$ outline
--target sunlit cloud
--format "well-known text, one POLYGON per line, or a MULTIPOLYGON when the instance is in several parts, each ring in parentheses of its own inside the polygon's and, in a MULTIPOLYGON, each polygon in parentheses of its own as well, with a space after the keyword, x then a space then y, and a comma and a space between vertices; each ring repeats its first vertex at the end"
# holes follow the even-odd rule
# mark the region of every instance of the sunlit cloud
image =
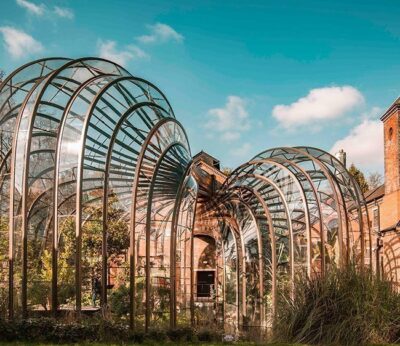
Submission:
POLYGON ((289 129, 302 125, 311 124, 313 125, 320 124, 325 121, 336 119, 340 117, 364 103, 364 98, 360 91, 351 86, 343 86, 339 87, 328 87, 312 89, 307 95, 288 105, 281 104, 274 107, 272 113, 273 117, 278 120, 279 124, 283 127, 289 129))
POLYGON ((54 9, 54 13, 58 16, 62 18, 71 19, 75 18, 74 17, 74 13, 71 9, 57 6, 55 6, 54 9))
POLYGON ((347 154, 347 161, 349 164, 353 163, 360 169, 371 172, 374 171, 383 171, 383 150, 384 146, 383 137, 383 126, 381 120, 370 120, 366 119, 349 131, 349 134, 343 138, 338 140, 333 146, 330 151, 333 154, 337 153, 342 148, 347 154))
POLYGON ((9 26, 0 27, 0 33, 2 33, 5 47, 8 53, 14 58, 22 58, 27 56, 36 54, 41 52, 45 49, 42 44, 31 36, 23 31, 9 26))
POLYGON ((221 108, 214 108, 209 110, 207 114, 208 119, 205 125, 205 128, 218 134, 223 141, 232 141, 237 140, 241 137, 241 133, 250 129, 250 123, 249 114, 246 108, 246 101, 238 96, 231 95, 227 97, 227 103, 221 108))
POLYGON ((29 1, 25 0, 16 0, 16 3, 21 7, 28 11, 28 13, 40 16, 44 15, 46 8, 44 4, 39 4, 39 5, 29 1))
POLYGON ((134 60, 148 58, 148 54, 138 47, 133 45, 129 45, 122 49, 117 49, 117 43, 111 40, 103 41, 100 40, 98 44, 98 53, 101 58, 107 59, 116 62, 122 66, 126 66, 130 60, 134 60))
POLYGON ((166 24, 161 23, 157 23, 154 25, 148 25, 150 33, 146 35, 144 35, 137 37, 137 40, 144 44, 151 43, 155 43, 171 41, 182 42, 184 39, 184 37, 170 26, 166 24))

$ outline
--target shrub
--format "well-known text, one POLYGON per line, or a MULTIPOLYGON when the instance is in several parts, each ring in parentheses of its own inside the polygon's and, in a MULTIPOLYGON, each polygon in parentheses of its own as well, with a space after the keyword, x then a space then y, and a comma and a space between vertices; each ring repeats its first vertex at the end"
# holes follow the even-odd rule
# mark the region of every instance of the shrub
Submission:
POLYGON ((81 325, 76 323, 70 324, 56 324, 53 336, 46 341, 52 342, 67 343, 76 343, 84 341, 96 341, 96 334, 93 334, 90 326, 81 325))
POLYGON ((129 336, 129 341, 133 342, 134 343, 143 343, 144 339, 145 339, 145 335, 144 333, 139 331, 134 331, 136 332, 132 332, 129 336))
POLYGON ((130 296, 129 287, 125 286, 126 285, 121 285, 115 290, 114 290, 110 296, 109 303, 110 303, 111 311, 120 317, 128 314, 129 313, 130 305, 130 296))
POLYGON ((113 323, 109 321, 100 321, 99 326, 96 325, 93 327, 98 328, 97 332, 94 329, 93 333, 97 336, 97 341, 108 342, 119 340, 123 341, 129 339, 129 330, 128 326, 116 323, 113 323))
MULTIPOLYGON (((21 340, 28 340, 43 341, 43 342, 51 340, 54 334, 55 328, 55 321, 49 318, 36 318, 34 319, 29 319, 15 322, 15 328, 17 332, 17 338, 21 340)), ((12 326, 12 321, 8 323, 12 326)))
POLYGON ((178 328, 170 329, 167 331, 167 335, 170 340, 175 342, 180 341, 193 341, 194 337, 194 332, 192 328, 188 327, 182 327, 178 328))
POLYGON ((165 331, 161 329, 151 329, 146 333, 145 338, 146 339, 154 341, 163 341, 167 340, 167 336, 165 331))
POLYGON ((165 342, 170 341, 174 343, 179 342, 186 343, 198 340, 203 341, 221 341, 222 337, 217 331, 204 329, 196 333, 191 327, 182 327, 171 329, 150 329, 148 333, 137 331, 131 332, 127 324, 116 323, 106 320, 96 319, 88 320, 82 319, 80 323, 76 321, 70 322, 48 318, 30 318, 32 319, 9 321, 0 319, 0 341, 14 341, 34 343, 90 343, 94 342, 109 343, 125 343, 130 342, 137 343, 141 343, 145 341, 165 342))
POLYGON ((293 299, 281 297, 277 309, 277 316, 274 333, 277 341, 306 343, 313 344, 337 344, 346 345, 376 343, 389 343, 398 341, 400 326, 400 295, 394 291, 390 283, 384 280, 378 280, 372 272, 368 270, 361 271, 352 265, 341 269, 331 269, 323 276, 317 276, 311 279, 301 278, 297 280, 293 299))
POLYGON ((0 320, 0 340, 5 341, 12 341, 16 339, 17 337, 17 331, 14 325, 8 322, 1 319, 0 320))
POLYGON ((197 331, 197 337, 200 342, 212 342, 221 341, 222 337, 222 334, 215 330, 214 330, 207 328, 203 328, 197 331))

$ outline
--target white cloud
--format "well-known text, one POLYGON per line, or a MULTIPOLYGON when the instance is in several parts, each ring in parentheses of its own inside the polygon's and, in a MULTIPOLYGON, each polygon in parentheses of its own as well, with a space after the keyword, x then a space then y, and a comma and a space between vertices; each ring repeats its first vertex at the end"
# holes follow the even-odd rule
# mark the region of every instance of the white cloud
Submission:
POLYGON ((116 46, 116 42, 110 40, 106 41, 99 41, 98 48, 99 52, 99 56, 105 59, 107 59, 117 63, 125 67, 127 63, 132 60, 139 59, 148 58, 148 56, 143 50, 138 47, 133 45, 127 46, 122 50, 118 50, 116 46))
POLYGON ((53 11, 49 10, 44 4, 36 4, 32 2, 25 0, 16 0, 16 3, 21 7, 27 10, 29 14, 33 14, 38 16, 42 16, 46 14, 48 16, 53 16, 54 18, 54 15, 59 17, 69 19, 73 19, 74 17, 74 13, 71 9, 63 7, 55 6, 54 5, 53 11))
POLYGON ((276 105, 273 109, 272 113, 282 126, 288 129, 297 126, 311 123, 315 126, 315 122, 320 122, 326 120, 331 120, 340 117, 349 111, 364 103, 364 97, 357 89, 351 86, 343 86, 341 87, 330 87, 318 88, 310 90, 307 96, 301 98, 289 105, 276 105))
POLYGON ((206 128, 218 133, 221 137, 222 140, 231 141, 239 139, 242 132, 247 131, 250 127, 249 113, 246 109, 246 101, 238 96, 228 96, 226 104, 223 108, 216 108, 208 110, 208 120, 205 125, 206 128))
POLYGON ((383 114, 384 109, 383 109, 379 107, 375 106, 370 109, 366 111, 361 114, 361 118, 362 120, 369 119, 375 120, 383 114))
POLYGON ((251 148, 252 148, 250 144, 251 143, 243 143, 239 148, 233 149, 230 151, 231 155, 242 158, 249 156, 251 148))
POLYGON ((381 120, 371 120, 365 119, 360 124, 353 128, 347 136, 339 140, 335 143, 330 151, 332 154, 336 154, 342 148, 347 154, 347 161, 349 164, 353 163, 362 170, 367 171, 383 171, 383 126, 381 120))
POLYGON ((157 23, 154 25, 148 25, 149 31, 150 29, 150 34, 137 37, 137 41, 138 40, 143 43, 151 43, 166 42, 172 40, 172 41, 181 42, 184 40, 184 37, 170 26, 166 24, 161 23, 157 23))
POLYGON ((63 18, 72 19, 74 18, 74 13, 71 9, 62 7, 55 6, 54 9, 54 13, 58 16, 63 18))
POLYGON ((34 14, 40 16, 44 15, 46 7, 42 4, 38 5, 34 3, 30 2, 26 0, 16 0, 16 3, 21 7, 27 10, 29 12, 27 13, 34 14))
POLYGON ((43 47, 41 43, 23 31, 7 26, 3 26, 5 27, 0 27, 0 33, 2 33, 4 41, 4 45, 6 49, 11 56, 15 58, 21 58, 25 56, 38 53, 43 51, 43 47))

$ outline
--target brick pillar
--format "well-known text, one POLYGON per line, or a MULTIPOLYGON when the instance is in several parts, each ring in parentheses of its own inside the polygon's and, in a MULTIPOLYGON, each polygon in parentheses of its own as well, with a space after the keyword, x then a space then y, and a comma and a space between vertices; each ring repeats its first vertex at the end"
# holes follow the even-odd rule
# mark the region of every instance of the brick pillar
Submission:
POLYGON ((394 225, 400 218, 400 147, 400 97, 384 114, 381 118, 384 125, 384 155, 385 177, 385 194, 381 212, 381 229, 394 225))

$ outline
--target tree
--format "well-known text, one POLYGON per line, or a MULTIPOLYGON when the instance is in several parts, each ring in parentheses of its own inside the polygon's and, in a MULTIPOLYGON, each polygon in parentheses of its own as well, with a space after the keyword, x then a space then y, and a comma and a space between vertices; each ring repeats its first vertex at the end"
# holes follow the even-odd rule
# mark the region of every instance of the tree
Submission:
POLYGON ((232 169, 228 167, 223 167, 221 170, 221 172, 227 176, 228 176, 232 173, 232 169))
POLYGON ((5 75, 5 73, 1 68, 0 70, 0 83, 1 83, 5 75))
POLYGON ((359 185, 361 189, 362 192, 364 193, 369 190, 369 186, 367 181, 363 173, 353 164, 352 163, 349 169, 348 168, 349 173, 353 176, 359 185))
POLYGON ((374 173, 370 173, 367 180, 368 185, 370 189, 375 189, 383 184, 383 176, 378 172, 372 172, 374 173))

